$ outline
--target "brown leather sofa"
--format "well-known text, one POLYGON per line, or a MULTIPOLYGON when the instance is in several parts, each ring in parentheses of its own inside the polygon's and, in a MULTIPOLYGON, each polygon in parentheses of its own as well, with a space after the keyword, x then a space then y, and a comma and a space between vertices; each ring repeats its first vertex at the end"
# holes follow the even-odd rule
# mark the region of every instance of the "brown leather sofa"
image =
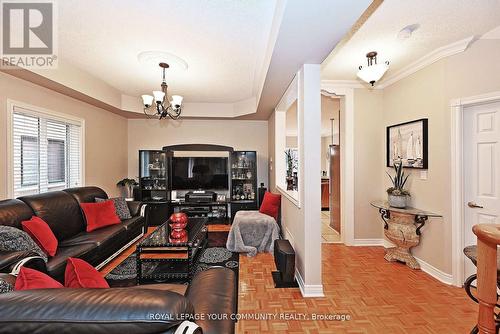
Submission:
MULTIPOLYGON (((203 334, 233 334, 235 330, 235 322, 231 317, 236 308, 236 276, 231 269, 218 267, 206 270, 195 275, 190 285, 162 284, 144 285, 126 288, 92 289, 48 289, 17 291, 0 294, 0 333, 35 334, 50 334, 57 333, 88 334, 161 334, 174 333, 181 322, 191 320, 201 327, 203 334)), ((1 278, 13 284, 16 278, 7 274, 0 274, 1 278)))
MULTIPOLYGON (((34 195, 0 201, 0 225, 7 225, 22 229, 21 222, 30 219, 34 214, 46 221, 58 240, 59 245, 55 256, 50 258, 46 265, 46 270, 48 274, 63 283, 67 257, 75 257, 80 258, 97 267, 113 257, 122 249, 144 234, 145 220, 140 214, 141 202, 127 202, 133 218, 125 220, 120 224, 106 227, 90 232, 86 232, 86 225, 85 218, 80 208, 79 203, 95 202, 95 197, 108 199, 108 195, 101 189, 97 187, 80 187, 34 195)), ((0 252, 0 272, 10 272, 11 265, 32 254, 25 252, 0 252)))

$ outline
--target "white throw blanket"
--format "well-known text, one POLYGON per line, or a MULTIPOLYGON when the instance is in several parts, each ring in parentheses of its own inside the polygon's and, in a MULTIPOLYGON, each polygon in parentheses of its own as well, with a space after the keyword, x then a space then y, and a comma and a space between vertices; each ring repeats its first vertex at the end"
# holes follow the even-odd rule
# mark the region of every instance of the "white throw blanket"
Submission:
POLYGON ((238 211, 235 216, 228 237, 226 245, 227 249, 233 252, 247 253, 247 256, 255 256, 259 252, 273 252, 274 240, 279 239, 279 227, 274 218, 256 211, 238 211))

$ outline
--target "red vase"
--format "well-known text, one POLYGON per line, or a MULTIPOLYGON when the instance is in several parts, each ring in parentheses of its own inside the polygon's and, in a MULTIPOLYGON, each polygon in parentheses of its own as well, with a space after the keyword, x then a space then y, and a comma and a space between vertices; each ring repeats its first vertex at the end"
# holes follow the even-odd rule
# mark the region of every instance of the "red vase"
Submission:
POLYGON ((186 237, 187 235, 187 231, 183 229, 175 229, 171 231, 170 237, 173 239, 182 239, 186 237))
POLYGON ((187 242, 188 236, 187 232, 185 229, 187 225, 188 221, 188 216, 184 213, 174 213, 169 217, 170 222, 169 224, 171 228, 170 239, 171 242, 187 242))
POLYGON ((183 229, 187 226, 188 220, 188 216, 184 213, 173 213, 170 217, 170 227, 173 229, 183 229))

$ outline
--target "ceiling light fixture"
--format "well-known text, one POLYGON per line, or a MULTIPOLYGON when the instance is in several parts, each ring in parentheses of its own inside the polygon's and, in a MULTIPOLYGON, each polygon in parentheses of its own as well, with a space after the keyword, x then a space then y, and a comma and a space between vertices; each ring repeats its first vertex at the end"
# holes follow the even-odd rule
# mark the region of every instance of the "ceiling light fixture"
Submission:
POLYGON ((412 24, 405 27, 399 31, 397 37, 401 40, 409 39, 412 36, 413 32, 417 30, 420 26, 419 24, 412 24))
POLYGON ((144 108, 144 114, 149 117, 153 117, 161 119, 166 118, 167 116, 174 120, 179 118, 181 114, 182 110, 182 103, 183 97, 179 95, 173 95, 170 101, 167 94, 167 90, 168 86, 165 79, 165 70, 170 66, 166 63, 162 62, 158 65, 163 69, 163 78, 161 86, 161 91, 153 91, 153 96, 149 95, 142 95, 142 97, 144 108), (153 106, 153 101, 155 102, 156 106, 153 106))
POLYGON ((379 81, 380 79, 385 73, 387 71, 389 66, 389 62, 387 61, 381 64, 377 64, 377 52, 373 51, 366 54, 367 60, 367 67, 359 66, 359 70, 357 76, 364 81, 371 84, 373 87, 375 82, 379 81))

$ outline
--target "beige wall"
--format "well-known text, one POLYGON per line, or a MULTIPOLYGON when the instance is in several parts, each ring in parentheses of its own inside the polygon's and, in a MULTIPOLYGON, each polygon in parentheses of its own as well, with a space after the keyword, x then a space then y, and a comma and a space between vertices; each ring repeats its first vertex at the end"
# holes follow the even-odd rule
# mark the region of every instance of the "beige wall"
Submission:
POLYGON ((297 148, 298 146, 298 137, 296 136, 286 136, 286 148, 297 148))
MULTIPOLYGON (((418 172, 413 172, 410 183, 411 200, 413 206, 443 214, 443 219, 431 219, 423 229, 421 244, 412 251, 417 257, 446 273, 452 274, 451 221, 451 185, 450 181, 451 165, 450 134, 451 128, 449 103, 451 99, 482 94, 500 90, 500 65, 497 58, 500 53, 500 40, 478 40, 464 52, 437 62, 386 88, 383 93, 384 126, 421 118, 429 118, 429 159, 428 180, 420 180, 418 172)), ((384 179, 385 185, 388 186, 388 180, 384 179)))
POLYGON ((234 147, 235 150, 257 150, 258 168, 258 183, 263 182, 267 188, 269 183, 268 174, 268 121, 227 120, 190 120, 186 119, 177 121, 167 120, 138 120, 128 120, 128 173, 130 177, 138 177, 138 150, 143 149, 160 149, 164 146, 179 144, 216 144, 234 147))
POLYGON ((85 120, 85 180, 87 185, 97 185, 103 188, 111 195, 119 195, 119 190, 116 186, 116 182, 127 175, 127 120, 120 116, 68 97, 3 73, 0 73, 0 133, 2 137, 0 141, 0 199, 7 199, 7 165, 6 161, 7 153, 7 99, 18 101, 50 110, 60 113, 76 116, 85 120))
POLYGON ((385 129, 382 121, 383 117, 382 102, 382 92, 378 90, 355 89, 354 94, 354 167, 355 165, 354 177, 355 183, 354 188, 355 192, 354 205, 354 239, 365 239, 382 238, 383 234, 383 226, 377 210, 370 206, 370 202, 384 197, 384 192, 382 178, 384 177, 383 168, 383 155, 385 151, 384 145, 385 141, 384 137, 385 129))

